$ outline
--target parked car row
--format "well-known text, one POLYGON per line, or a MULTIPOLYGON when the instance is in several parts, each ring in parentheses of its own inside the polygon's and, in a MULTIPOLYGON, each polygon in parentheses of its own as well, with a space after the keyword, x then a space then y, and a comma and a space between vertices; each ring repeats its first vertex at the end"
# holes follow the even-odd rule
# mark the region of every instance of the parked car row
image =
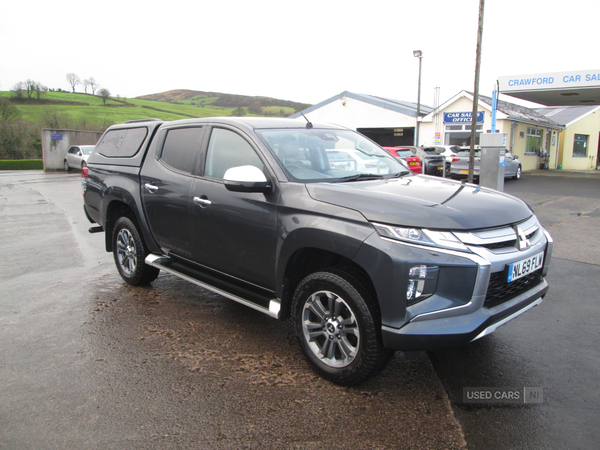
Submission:
MULTIPOLYGON (((406 163, 412 172, 438 176, 446 176, 457 179, 468 178, 470 150, 466 150, 454 145, 436 145, 424 147, 405 146, 389 147, 382 147, 396 158, 406 163)), ((505 178, 521 179, 522 169, 518 156, 514 156, 507 150, 505 155, 504 168, 505 178)), ((474 165, 474 179, 478 180, 480 173, 481 150, 475 150, 474 165)))

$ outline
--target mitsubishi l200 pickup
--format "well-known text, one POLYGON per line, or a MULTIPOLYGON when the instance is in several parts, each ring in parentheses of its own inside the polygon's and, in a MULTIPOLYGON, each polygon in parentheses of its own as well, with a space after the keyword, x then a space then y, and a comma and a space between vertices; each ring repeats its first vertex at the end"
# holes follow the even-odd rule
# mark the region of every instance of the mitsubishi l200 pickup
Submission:
POLYGON ((382 370, 395 351, 420 351, 461 345, 480 338, 540 303, 549 288, 545 279, 554 243, 526 203, 507 194, 467 183, 414 173, 365 136, 343 127, 300 120, 228 117, 178 120, 169 123, 158 120, 137 121, 111 126, 98 142, 82 173, 85 213, 94 226, 89 230, 105 232, 105 250, 112 252, 120 276, 130 285, 150 284, 163 270, 280 320, 291 318, 302 354, 318 375, 341 385, 357 385, 382 370), (367 168, 349 160, 359 153, 366 160, 378 162, 367 168), (347 165, 331 158, 342 153, 349 156, 347 165))

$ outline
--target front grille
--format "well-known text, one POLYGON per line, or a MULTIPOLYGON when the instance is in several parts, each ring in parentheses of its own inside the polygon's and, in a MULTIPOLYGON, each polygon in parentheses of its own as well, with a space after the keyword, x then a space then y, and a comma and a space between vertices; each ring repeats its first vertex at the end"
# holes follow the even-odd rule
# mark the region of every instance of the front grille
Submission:
POLYGON ((541 268, 540 270, 527 275, 510 283, 506 282, 507 276, 505 272, 498 272, 491 274, 489 284, 484 303, 484 307, 492 308, 512 299, 542 282, 541 268))

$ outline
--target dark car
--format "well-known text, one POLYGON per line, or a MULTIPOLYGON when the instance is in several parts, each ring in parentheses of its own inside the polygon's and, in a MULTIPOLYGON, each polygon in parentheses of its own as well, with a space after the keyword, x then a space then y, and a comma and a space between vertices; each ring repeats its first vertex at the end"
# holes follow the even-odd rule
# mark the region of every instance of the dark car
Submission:
POLYGON ((414 146, 401 146, 399 147, 394 147, 399 151, 404 150, 408 150, 415 156, 419 157, 421 163, 424 167, 423 173, 436 176, 444 176, 445 157, 437 153, 434 149, 430 149, 414 146))
MULTIPOLYGON (((292 119, 209 117, 166 122, 148 121, 113 125, 104 133, 81 173, 87 219, 96 224, 90 232, 104 232, 106 250, 112 252, 118 272, 125 282, 137 287, 154 281, 161 270, 277 319, 292 319, 300 350, 313 369, 325 378, 345 386, 357 384, 380 372, 396 351, 422 351, 462 345, 484 336, 541 302, 549 287, 545 279, 551 257, 552 240, 527 204, 507 194, 451 180, 411 173, 406 165, 357 132, 333 125, 292 119), (376 168, 359 165, 360 159, 378 161, 376 168)), ((423 156, 431 170, 437 160, 425 152, 423 156)), ((239 314, 227 314, 229 321, 241 320, 239 314)))

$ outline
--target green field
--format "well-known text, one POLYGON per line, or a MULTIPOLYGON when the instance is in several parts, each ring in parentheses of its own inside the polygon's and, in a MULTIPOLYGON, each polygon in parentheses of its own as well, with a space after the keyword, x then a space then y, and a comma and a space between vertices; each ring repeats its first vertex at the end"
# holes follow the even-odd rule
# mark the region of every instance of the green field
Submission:
MULTIPOLYGON (((187 99, 168 101, 157 101, 133 98, 108 98, 105 106, 101 97, 80 93, 56 92, 46 92, 42 98, 43 103, 13 101, 21 113, 21 119, 43 124, 49 115, 56 114, 66 116, 75 124, 87 123, 108 124, 121 123, 128 120, 150 118, 156 118, 164 120, 174 120, 195 117, 231 116, 236 108, 213 106, 218 97, 195 96, 187 99)), ((268 106, 263 108, 263 115, 278 116, 288 116, 296 112, 292 107, 268 106)), ((13 97, 12 91, 0 91, 0 96, 13 97)), ((248 107, 243 107, 246 116, 257 116, 249 112, 248 107)))

